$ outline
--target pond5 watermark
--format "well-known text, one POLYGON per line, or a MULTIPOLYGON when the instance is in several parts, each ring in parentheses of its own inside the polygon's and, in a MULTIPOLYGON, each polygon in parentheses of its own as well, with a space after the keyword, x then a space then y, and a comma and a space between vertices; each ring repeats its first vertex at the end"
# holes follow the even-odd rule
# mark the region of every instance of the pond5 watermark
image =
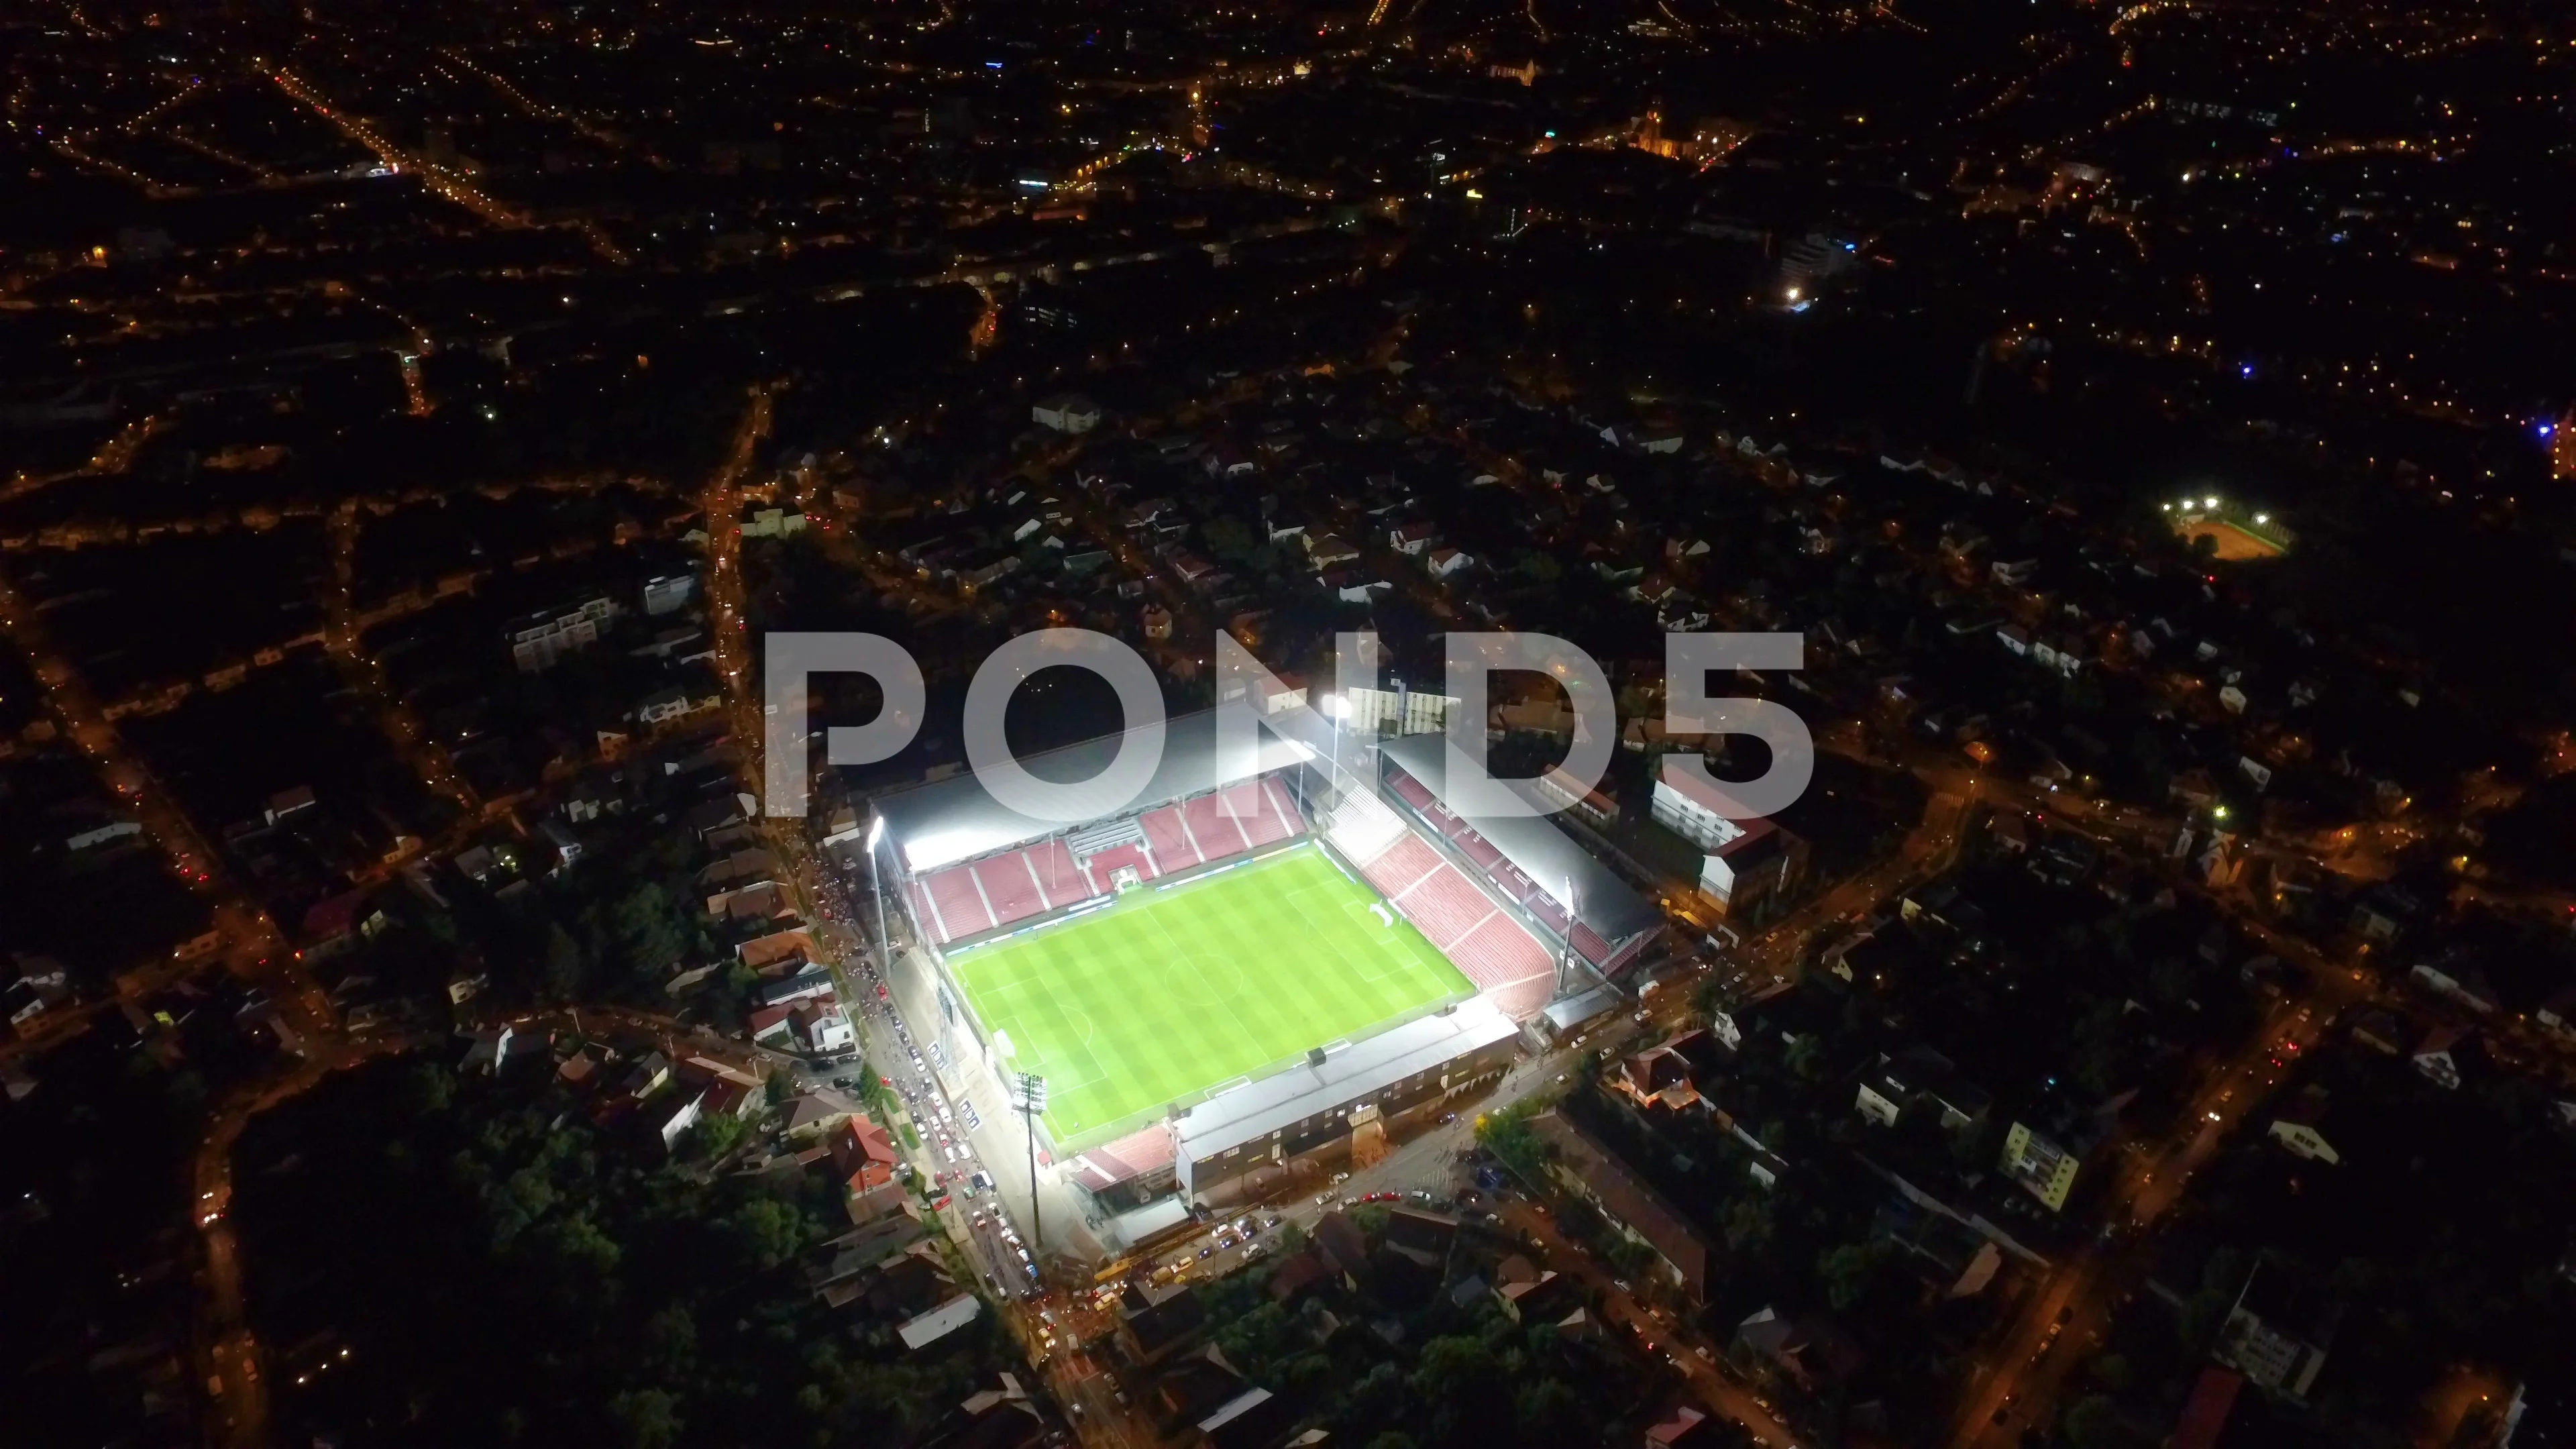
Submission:
MULTIPOLYGON (((1030 818, 1072 825, 1115 815, 1136 803, 1162 766, 1167 722, 1161 690, 1149 663, 1121 639, 1089 629, 1047 629, 1014 637, 981 662, 967 689, 962 732, 969 768, 997 803, 1030 818), (1058 667, 1087 670, 1109 683, 1120 701, 1126 725, 1112 759, 1097 776, 1074 782, 1040 780, 1021 763, 1005 740, 1004 719, 1012 697, 1034 674, 1058 667)), ((1552 680, 1572 709, 1571 743, 1561 769, 1576 799, 1598 786, 1616 748, 1620 725, 1607 671, 1581 647, 1551 633, 1449 632, 1445 646, 1444 803, 1465 819, 1541 816, 1567 808, 1571 801, 1516 787, 1488 770, 1488 720, 1494 674, 1525 672, 1552 680)), ((1667 755, 1663 771, 1716 813, 1736 820, 1772 816, 1797 801, 1813 778, 1813 736, 1797 713, 1767 698, 1710 695, 1711 674, 1801 669, 1804 638, 1795 632, 1667 634, 1663 728, 1670 735, 1743 735, 1758 738, 1770 752, 1769 768, 1751 781, 1718 780, 1696 756, 1667 755)), ((771 816, 802 816, 810 806, 811 681, 834 672, 866 675, 877 683, 883 703, 876 717, 863 725, 830 725, 825 731, 825 759, 836 767, 885 761, 911 743, 922 726, 928 696, 921 666, 903 646, 881 635, 853 632, 772 632, 764 640, 764 812, 771 816)), ((1377 689, 1377 636, 1367 631, 1336 635, 1336 692, 1313 699, 1286 685, 1229 635, 1215 634, 1216 742, 1208 790, 1254 775, 1265 728, 1323 760, 1326 741, 1335 745, 1355 691, 1377 689)))

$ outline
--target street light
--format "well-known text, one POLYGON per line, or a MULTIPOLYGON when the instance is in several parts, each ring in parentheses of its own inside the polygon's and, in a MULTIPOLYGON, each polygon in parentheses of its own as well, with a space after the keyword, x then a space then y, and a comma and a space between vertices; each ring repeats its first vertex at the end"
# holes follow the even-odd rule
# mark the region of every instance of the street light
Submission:
POLYGON ((1021 1108, 1027 1124, 1028 1160, 1030 1183, 1030 1242, 1033 1249, 1042 1255, 1043 1243, 1039 1212, 1039 1188, 1035 1149, 1035 1122, 1047 1108, 1047 1084, 1042 1074, 1024 1071, 1019 1077, 1021 1108))

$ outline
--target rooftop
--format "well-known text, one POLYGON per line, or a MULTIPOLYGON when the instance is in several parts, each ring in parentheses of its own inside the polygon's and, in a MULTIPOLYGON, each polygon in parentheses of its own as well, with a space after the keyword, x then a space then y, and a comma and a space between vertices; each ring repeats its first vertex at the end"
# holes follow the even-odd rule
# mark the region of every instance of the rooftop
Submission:
MULTIPOLYGON (((1570 892, 1580 907, 1580 918, 1613 945, 1662 924, 1662 918, 1651 904, 1562 830, 1544 818, 1484 817, 1469 822, 1502 856, 1563 905, 1570 892)), ((1380 745, 1380 753, 1418 780, 1446 805, 1447 747, 1446 736, 1427 734, 1389 740, 1380 745)), ((1544 811, 1553 805, 1526 782, 1506 780, 1497 782, 1544 811)))
POLYGON ((1439 1064, 1510 1038, 1517 1031, 1510 1019, 1486 998, 1474 997, 1448 1011, 1425 1017, 1327 1054, 1320 1066, 1309 1061, 1220 1095, 1194 1107, 1173 1125, 1180 1155, 1191 1161, 1203 1160, 1379 1090, 1439 1064))
MULTIPOLYGON (((1214 710, 1176 716, 1165 723, 1161 759, 1145 785, 1132 799, 1120 799, 1102 782, 1106 770, 1133 729, 1024 757, 1018 762, 1032 777, 1050 784, 1086 784, 1085 820, 1104 819, 1197 794, 1283 768, 1312 757, 1305 747, 1262 733, 1251 761, 1220 762, 1214 710)), ((995 798, 972 772, 880 796, 872 805, 907 872, 923 872, 1055 835, 1074 823, 1026 815, 995 798)))

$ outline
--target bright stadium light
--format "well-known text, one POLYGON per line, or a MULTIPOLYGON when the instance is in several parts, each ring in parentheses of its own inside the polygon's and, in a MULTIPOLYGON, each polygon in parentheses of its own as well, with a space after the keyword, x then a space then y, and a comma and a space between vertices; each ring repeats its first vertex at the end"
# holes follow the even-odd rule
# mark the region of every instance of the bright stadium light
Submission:
POLYGON ((2214 510, 2219 506, 2219 500, 2215 497, 2208 497, 2203 500, 2203 505, 2205 509, 2214 510))
POLYGON ((1047 1084, 1042 1074, 1024 1071, 1019 1077, 1021 1108, 1026 1119, 1028 1138, 1028 1163, 1030 1179, 1030 1226, 1029 1243, 1033 1255, 1043 1253, 1035 1143, 1036 1118, 1046 1110, 1047 1084))
POLYGON ((885 816, 873 813, 865 844, 872 901, 879 942, 878 971, 890 974, 892 969, 889 934, 887 928, 877 848, 885 832, 885 816))

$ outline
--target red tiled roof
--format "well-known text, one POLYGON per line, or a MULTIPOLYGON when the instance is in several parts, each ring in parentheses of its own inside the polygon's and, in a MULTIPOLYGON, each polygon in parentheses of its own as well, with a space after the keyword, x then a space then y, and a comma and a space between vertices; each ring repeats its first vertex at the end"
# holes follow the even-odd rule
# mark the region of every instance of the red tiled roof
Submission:
POLYGON ((2183 1410, 2175 1432, 2168 1442, 2169 1449, 2212 1449, 2223 1431, 2243 1381, 2239 1374, 2213 1366, 2204 1370, 2183 1410))

